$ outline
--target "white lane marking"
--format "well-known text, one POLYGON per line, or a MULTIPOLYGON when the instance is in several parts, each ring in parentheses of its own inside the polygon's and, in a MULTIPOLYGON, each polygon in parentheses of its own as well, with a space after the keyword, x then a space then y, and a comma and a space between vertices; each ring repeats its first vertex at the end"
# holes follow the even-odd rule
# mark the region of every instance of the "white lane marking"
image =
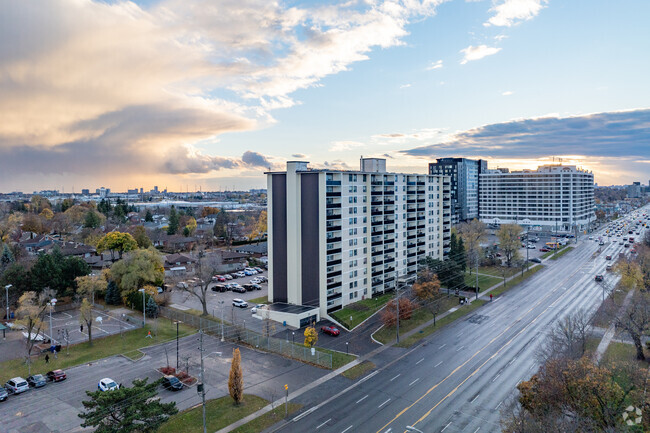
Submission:
POLYGON ((388 399, 384 402, 377 407, 380 408, 382 407, 390 401, 392 400, 390 398, 388 399))
POLYGON ((331 418, 329 419, 318 426, 315 428, 318 429, 325 425, 330 421, 331 421, 331 418))
POLYGON ((445 347, 446 345, 446 343, 444 344, 440 346, 439 345, 439 349, 441 349, 445 347))
POLYGON ((381 371, 377 370, 363 378, 358 382, 361 383, 371 378, 380 372, 381 371))
POLYGON ((412 382, 408 385, 411 386, 420 380, 420 378, 415 379, 413 382, 412 382))
POLYGON ((434 366, 434 368, 440 366, 443 362, 444 361, 440 361, 439 363, 434 366))
POLYGON ((452 422, 449 422, 441 431, 441 433, 445 431, 449 426, 449 424, 450 426, 452 422))
POLYGON ((316 407, 313 407, 301 414, 292 419, 292 421, 296 422, 297 421, 308 415, 316 410, 317 410, 318 407, 314 406, 316 407))
POLYGON ((476 433, 480 430, 480 427, 479 427, 473 432, 476 433))
POLYGON ((350 430, 353 426, 351 424, 350 426, 341 432, 341 433, 345 433, 350 430))
POLYGON ((356 404, 358 404, 364 400, 369 396, 367 395, 365 395, 365 396, 361 398, 361 399, 356 402, 356 404))
POLYGON ((495 408, 495 410, 498 410, 501 405, 503 402, 502 400, 495 408))
POLYGON ((416 365, 420 364, 423 360, 424 361, 425 358, 424 358, 420 359, 420 360, 416 362, 416 365))
POLYGON ((456 350, 457 352, 463 349, 465 347, 463 346, 462 346, 457 349, 456 350))
POLYGON ((496 381, 496 380, 500 375, 502 373, 498 373, 492 380, 492 382, 496 381))
POLYGON ((477 394, 470 403, 472 403, 478 398, 480 394, 477 394))
POLYGON ((401 374, 398 374, 389 381, 392 381, 398 378, 401 374))
POLYGON ((387 429, 385 432, 382 433, 390 433, 392 430, 392 428, 387 429))

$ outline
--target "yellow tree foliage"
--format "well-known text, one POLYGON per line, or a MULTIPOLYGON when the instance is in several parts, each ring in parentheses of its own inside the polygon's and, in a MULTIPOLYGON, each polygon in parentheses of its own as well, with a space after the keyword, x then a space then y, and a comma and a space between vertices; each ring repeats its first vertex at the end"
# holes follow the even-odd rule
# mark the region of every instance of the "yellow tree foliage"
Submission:
POLYGON ((261 237, 265 233, 267 232, 267 211, 261 211, 259 216, 249 236, 249 240, 253 240, 261 237))
POLYGON ((521 242, 519 237, 523 230, 523 228, 516 224, 503 224, 497 232, 500 244, 500 248, 503 252, 505 256, 507 264, 510 267, 512 263, 518 257, 518 250, 521 242))
POLYGON ((304 342, 304 346, 308 347, 310 348, 314 346, 318 340, 318 334, 316 330, 313 326, 310 326, 305 329, 304 334, 305 339, 304 342))
POLYGON ((239 349, 235 348, 233 351, 233 355, 229 377, 228 383, 228 387, 230 395, 233 400, 235 405, 240 405, 243 401, 244 390, 243 373, 241 365, 241 357, 239 349))
POLYGON ((204 217, 209 216, 207 215, 212 215, 216 214, 220 212, 220 209, 218 208, 206 206, 202 208, 202 211, 201 216, 204 217))
POLYGON ((419 300, 424 301, 435 299, 439 293, 440 289, 440 281, 435 273, 430 280, 426 281, 416 282, 413 286, 413 290, 419 300))
POLYGON ((92 300, 94 293, 102 294, 105 292, 107 285, 107 281, 104 276, 104 274, 100 275, 91 275, 76 277, 75 280, 77 284, 77 293, 83 297, 92 300))
POLYGON ((113 231, 107 234, 97 243, 97 251, 100 253, 106 250, 110 251, 112 259, 114 260, 114 253, 119 252, 119 258, 122 258, 123 253, 126 252, 137 249, 138 245, 136 241, 131 234, 113 231))
POLYGON ((80 307, 79 312, 79 323, 85 325, 86 330, 88 334, 88 341, 91 346, 92 344, 92 335, 93 313, 93 308, 92 304, 87 300, 89 299, 84 298, 80 307))
POLYGON ((39 215, 45 219, 47 220, 51 220, 54 216, 54 214, 51 209, 47 208, 46 208, 42 210, 39 215))
POLYGON ((197 226, 197 222, 195 218, 194 217, 190 217, 186 225, 187 229, 188 227, 189 235, 192 236, 196 230, 197 226))

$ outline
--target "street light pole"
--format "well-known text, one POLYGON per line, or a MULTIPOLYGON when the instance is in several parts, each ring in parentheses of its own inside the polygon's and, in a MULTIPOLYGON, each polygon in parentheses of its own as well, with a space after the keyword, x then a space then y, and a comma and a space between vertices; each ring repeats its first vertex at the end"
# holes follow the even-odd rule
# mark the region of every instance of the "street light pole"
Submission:
POLYGON ((57 301, 55 298, 52 298, 49 303, 50 309, 49 315, 50 335, 50 345, 52 346, 54 343, 53 333, 52 322, 52 310, 55 305, 57 301))
POLYGON ((145 292, 144 287, 143 289, 139 289, 140 293, 141 291, 143 295, 143 306, 142 304, 143 312, 143 328, 145 327, 146 323, 146 318, 145 309, 146 311, 145 304, 145 292))
POLYGON ((9 303, 8 292, 9 288, 13 287, 13 285, 11 284, 9 284, 5 286, 6 296, 6 319, 9 320, 9 303))
POLYGON ((220 300, 221 308, 221 342, 223 342, 225 341, 224 336, 223 311, 224 313, 224 300, 220 300))
POLYGON ((177 334, 176 338, 177 358, 177 365, 176 370, 178 373, 179 365, 179 325, 180 321, 177 320, 176 322, 177 334))

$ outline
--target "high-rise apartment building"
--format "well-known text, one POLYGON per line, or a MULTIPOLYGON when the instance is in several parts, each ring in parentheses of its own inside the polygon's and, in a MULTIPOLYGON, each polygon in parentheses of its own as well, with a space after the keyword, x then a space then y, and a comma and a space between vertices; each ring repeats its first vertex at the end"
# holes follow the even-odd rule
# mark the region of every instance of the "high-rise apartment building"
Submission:
POLYGON ((387 172, 385 159, 362 158, 360 171, 317 170, 308 168, 308 162, 287 162, 287 172, 267 172, 268 195, 269 271, 269 299, 274 302, 306 306, 319 309, 321 317, 346 305, 394 289, 398 280, 416 274, 418 260, 427 256, 442 259, 449 248, 451 222, 449 178, 441 176, 387 172))
POLYGON ((429 164, 429 174, 449 176, 451 185, 452 224, 456 224, 460 222, 474 219, 479 217, 479 175, 487 170, 487 161, 483 160, 474 160, 463 158, 440 158, 435 161, 437 162, 429 164))
POLYGON ((511 171, 504 169, 488 170, 480 175, 479 197, 480 205, 480 219, 485 222, 498 224, 515 223, 525 226, 534 226, 554 228, 564 231, 583 230, 595 219, 594 204, 594 173, 573 166, 553 165, 544 165, 535 170, 511 171))

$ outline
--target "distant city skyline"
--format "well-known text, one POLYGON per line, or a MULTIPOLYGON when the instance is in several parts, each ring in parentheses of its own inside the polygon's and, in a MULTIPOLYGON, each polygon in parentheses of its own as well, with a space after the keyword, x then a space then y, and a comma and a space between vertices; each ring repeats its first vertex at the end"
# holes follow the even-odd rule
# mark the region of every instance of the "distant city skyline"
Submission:
POLYGON ((385 157, 394 172, 426 173, 428 163, 445 156, 488 160, 490 168, 534 169, 560 156, 564 163, 593 171, 598 185, 647 184, 650 173, 650 57, 650 32, 645 19, 650 13, 650 3, 640 0, 621 3, 597 0, 585 4, 550 0, 293 1, 239 0, 185 0, 99 1, 45 0, 0 3, 0 180, 0 191, 76 190, 106 187, 116 191, 157 186, 173 191, 265 188, 264 170, 282 168, 287 160, 306 160, 313 167, 356 169, 360 157, 385 157))

